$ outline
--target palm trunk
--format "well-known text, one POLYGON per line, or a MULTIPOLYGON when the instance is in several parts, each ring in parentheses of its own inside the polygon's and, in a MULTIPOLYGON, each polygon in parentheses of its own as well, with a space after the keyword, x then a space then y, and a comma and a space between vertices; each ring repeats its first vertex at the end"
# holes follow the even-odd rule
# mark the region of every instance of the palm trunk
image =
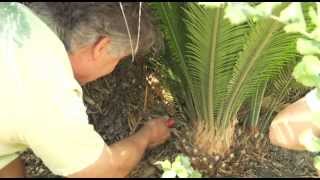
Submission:
MULTIPOLYGON (((230 123, 230 124, 226 129, 222 129, 217 127, 211 126, 206 126, 205 121, 197 121, 195 124, 194 132, 193 134, 194 144, 199 150, 202 153, 210 155, 217 155, 224 156, 229 153, 231 145, 233 144, 235 127, 236 123, 230 123)), ((232 121, 237 123, 237 120, 232 121)))

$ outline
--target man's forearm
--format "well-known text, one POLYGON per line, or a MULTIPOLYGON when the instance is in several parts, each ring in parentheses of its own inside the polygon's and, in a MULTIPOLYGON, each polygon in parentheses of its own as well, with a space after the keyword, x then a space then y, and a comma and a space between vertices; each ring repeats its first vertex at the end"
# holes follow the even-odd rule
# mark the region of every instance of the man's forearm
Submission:
POLYGON ((139 162, 141 160, 148 145, 148 134, 147 130, 140 130, 135 134, 131 136, 109 146, 105 145, 103 152, 100 157, 95 163, 79 172, 73 174, 67 177, 98 177, 98 178, 103 177, 126 177, 129 173, 139 162))
POLYGON ((146 131, 138 131, 137 133, 117 143, 111 145, 110 148, 113 153, 113 158, 115 158, 117 167, 116 171, 118 171, 116 173, 118 177, 124 177, 128 175, 131 170, 139 163, 143 156, 148 144, 147 136, 146 131))
POLYGON ((136 166, 142 158, 147 148, 152 148, 157 146, 165 142, 170 136, 170 132, 168 128, 165 124, 163 119, 154 119, 154 120, 147 122, 138 132, 131 136, 109 146, 105 145, 103 152, 100 156, 98 160, 93 164, 82 170, 67 177, 126 177, 136 166))

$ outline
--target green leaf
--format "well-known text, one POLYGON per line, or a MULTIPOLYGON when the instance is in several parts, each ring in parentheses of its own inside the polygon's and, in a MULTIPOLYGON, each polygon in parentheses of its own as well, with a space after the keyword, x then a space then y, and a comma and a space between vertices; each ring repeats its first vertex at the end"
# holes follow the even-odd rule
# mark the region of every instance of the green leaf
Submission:
POLYGON ((159 161, 154 164, 157 164, 155 165, 160 164, 163 170, 165 171, 170 170, 172 166, 170 161, 168 160, 164 160, 166 161, 159 161))
POLYGON ((275 112, 279 109, 281 105, 287 103, 287 97, 290 97, 292 93, 293 93, 299 97, 300 97, 304 94, 310 90, 310 89, 295 81, 294 77, 292 75, 293 70, 299 60, 300 62, 300 57, 297 57, 296 60, 291 62, 283 68, 282 67, 281 73, 270 80, 266 90, 265 95, 271 100, 266 100, 266 97, 264 100, 263 106, 267 112, 262 114, 262 117, 259 118, 258 127, 262 132, 267 132, 271 122, 273 120, 273 116, 275 112))
POLYGON ((306 86, 311 87, 317 86, 320 85, 320 75, 319 77, 320 71, 320 64, 319 59, 315 56, 304 56, 302 60, 294 69, 293 75, 296 80, 306 86))
POLYGON ((189 177, 189 175, 187 169, 183 168, 180 168, 176 170, 177 176, 180 178, 185 178, 189 177))
POLYGON ((248 3, 244 2, 231 2, 233 3, 229 3, 225 10, 225 15, 224 17, 228 19, 232 24, 237 25, 241 24, 245 22, 250 18, 248 17, 259 15, 259 13, 255 8, 251 7, 248 3))
POLYGON ((302 9, 301 4, 300 2, 291 2, 289 6, 280 13, 280 20, 285 23, 288 23, 284 28, 285 31, 289 33, 292 32, 305 32, 306 30, 306 25, 302 9))
POLYGON ((188 177, 188 172, 186 168, 186 167, 183 166, 180 160, 181 160, 180 157, 181 156, 177 156, 175 161, 172 165, 172 170, 176 172, 178 176, 178 177, 183 178, 188 177))
POLYGON ((260 3, 255 7, 250 6, 250 3, 244 2, 240 2, 234 3, 236 2, 232 2, 227 6, 225 18, 229 19, 231 23, 237 25, 246 22, 249 18, 255 21, 259 19, 261 17, 267 17, 271 15, 275 7, 279 6, 282 2, 268 2, 260 3))
POLYGON ((190 175, 190 173, 191 175, 194 170, 191 166, 188 167, 186 167, 186 169, 188 173, 189 177, 190 175))
POLYGON ((311 40, 303 38, 299 38, 297 41, 297 49, 300 54, 307 55, 320 54, 320 42, 314 41, 316 40, 311 40))
MULTIPOLYGON (((311 37, 312 38, 318 42, 320 45, 320 26, 315 29, 313 29, 315 30, 310 33, 311 37)), ((318 53, 320 53, 319 51, 318 53)))
POLYGON ((161 23, 160 24, 161 29, 164 34, 166 46, 164 57, 161 58, 161 62, 163 65, 162 70, 167 77, 164 78, 171 92, 176 98, 179 103, 184 105, 180 107, 184 110, 185 115, 189 119, 195 119, 197 112, 197 107, 194 107, 193 96, 191 91, 193 87, 192 86, 191 80, 186 63, 185 50, 184 52, 186 38, 185 25, 183 22, 185 16, 183 8, 186 5, 179 2, 164 2, 158 3, 159 2, 151 4, 154 10, 155 17, 158 17, 161 23), (179 88, 179 92, 175 91, 179 88))
POLYGON ((172 163, 172 169, 176 171, 177 170, 181 168, 184 168, 180 161, 176 161, 172 163))
POLYGON ((316 2, 317 12, 318 15, 320 15, 320 2, 316 2))
POLYGON ((198 4, 210 7, 220 7, 224 5, 225 4, 227 3, 225 2, 199 2, 198 4))
POLYGON ((192 178, 201 178, 202 176, 200 172, 198 171, 193 171, 189 177, 192 178))
MULTIPOLYGON (((249 129, 253 129, 257 128, 260 118, 260 113, 264 97, 267 86, 267 82, 264 82, 261 87, 259 87, 257 88, 255 93, 251 99, 250 105, 250 109, 249 116, 245 119, 244 124, 245 126, 251 128, 249 129)), ((261 122, 260 124, 262 124, 261 122)))
POLYGON ((301 23, 292 23, 285 25, 284 30, 288 33, 304 32, 305 30, 305 26, 306 28, 305 24, 301 23))
MULTIPOLYGON (((282 32, 283 24, 272 19, 267 19, 263 21, 259 21, 255 24, 251 24, 251 30, 249 34, 245 36, 246 40, 243 50, 240 54, 234 71, 233 76, 228 88, 228 93, 226 97, 226 106, 223 110, 223 122, 228 122, 229 119, 234 119, 238 110, 244 101, 256 93, 257 89, 261 84, 280 73, 281 68, 287 63, 295 59, 296 54, 295 47, 295 43, 297 36, 296 34, 288 34, 283 31, 282 32)), ((283 9, 287 7, 287 4, 283 4, 276 8, 275 9, 275 15, 279 14, 283 9)))
POLYGON ((317 26, 318 27, 320 27, 320 14, 317 14, 315 10, 311 5, 309 8, 309 9, 308 13, 311 19, 311 22, 317 26))
POLYGON ((272 14, 274 8, 280 5, 283 2, 265 2, 261 3, 254 8, 259 12, 259 15, 264 16, 268 16, 272 14))
POLYGON ((320 156, 316 156, 314 159, 314 165, 317 170, 320 170, 320 156))
POLYGON ((176 174, 177 175, 175 171, 171 170, 167 170, 169 171, 165 171, 162 175, 161 178, 176 178, 176 174))
MULTIPOLYGON (((237 112, 243 101, 255 92, 257 87, 277 74, 284 65, 296 57, 296 36, 286 34, 282 29, 283 24, 268 18, 266 21, 259 21, 256 23, 244 23, 238 26, 234 26, 226 19, 231 19, 235 18, 234 22, 239 23, 244 22, 241 18, 242 14, 245 20, 252 15, 258 14, 256 9, 252 8, 246 3, 242 3, 246 8, 243 7, 236 3, 228 3, 227 8, 212 8, 194 3, 188 3, 182 16, 178 16, 177 21, 170 20, 172 9, 166 9, 173 5, 166 2, 165 6, 161 7, 163 17, 169 26, 167 28, 170 35, 166 42, 172 43, 172 47, 170 52, 176 50, 181 53, 172 53, 173 57, 172 60, 177 62, 177 66, 172 66, 167 72, 175 81, 178 88, 170 88, 177 93, 171 93, 178 95, 191 90, 190 96, 184 95, 174 96, 183 99, 179 102, 187 101, 194 105, 189 108, 190 112, 185 109, 182 114, 189 114, 191 112, 197 112, 194 118, 187 118, 191 121, 202 121, 205 127, 204 132, 209 132, 218 136, 211 138, 226 139, 222 142, 225 147, 229 147, 229 140, 224 132, 227 127, 235 121, 237 112), (184 41, 185 46, 180 46, 179 39, 184 41), (182 26, 177 26, 178 22, 183 23, 182 26), (180 69, 182 73, 177 72, 176 69, 180 69)), ((275 7, 274 12, 277 16, 288 5, 284 3, 277 7, 275 7)), ((190 103, 180 104, 181 108, 190 103)))
POLYGON ((191 163, 189 157, 183 155, 179 155, 176 157, 180 159, 179 160, 184 167, 190 167, 191 165, 191 163))
POLYGON ((194 101, 199 110, 200 114, 198 118, 208 124, 208 128, 224 129, 219 127, 219 125, 214 126, 213 124, 218 124, 218 113, 224 100, 227 89, 227 85, 226 83, 230 81, 233 67, 236 61, 239 52, 240 52, 244 42, 243 34, 247 33, 248 27, 246 24, 236 26, 232 26, 228 20, 224 19, 224 15, 225 13, 223 8, 206 8, 197 4, 191 4, 186 11, 186 24, 188 35, 188 42, 186 48, 187 64, 193 84, 194 101))

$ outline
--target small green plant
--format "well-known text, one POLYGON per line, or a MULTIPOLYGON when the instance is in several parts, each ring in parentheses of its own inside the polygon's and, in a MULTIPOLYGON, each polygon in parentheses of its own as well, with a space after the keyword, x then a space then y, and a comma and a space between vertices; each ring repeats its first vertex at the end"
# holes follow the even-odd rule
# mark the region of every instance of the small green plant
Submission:
POLYGON ((172 164, 169 160, 159 161, 156 162, 155 165, 161 165, 162 170, 164 171, 161 177, 162 178, 177 178, 175 177, 184 178, 201 178, 202 176, 199 171, 193 169, 189 157, 186 156, 182 154, 178 154, 180 155, 176 156, 175 160, 172 164))

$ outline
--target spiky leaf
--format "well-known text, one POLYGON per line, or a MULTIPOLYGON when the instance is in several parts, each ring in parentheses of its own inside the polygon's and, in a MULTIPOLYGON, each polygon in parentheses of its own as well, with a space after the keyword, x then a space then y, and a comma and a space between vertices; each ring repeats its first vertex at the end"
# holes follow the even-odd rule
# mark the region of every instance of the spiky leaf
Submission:
POLYGON ((201 115, 200 119, 204 120, 213 126, 216 117, 218 116, 217 111, 220 107, 224 99, 227 89, 226 83, 231 79, 231 73, 234 65, 238 57, 238 53, 241 49, 244 42, 243 35, 247 30, 247 25, 235 26, 231 25, 224 17, 224 12, 223 7, 219 8, 214 8, 206 6, 200 6, 197 4, 190 4, 186 11, 187 17, 185 23, 186 23, 188 38, 188 42, 186 46, 186 56, 189 58, 187 63, 194 87, 193 92, 199 111, 201 115))
MULTIPOLYGON (((263 20, 251 25, 251 31, 246 37, 246 41, 243 52, 241 54, 234 70, 233 76, 228 88, 227 103, 225 108, 223 109, 224 113, 224 122, 228 122, 228 119, 232 119, 239 108, 246 98, 255 93, 257 88, 263 83, 279 73, 282 67, 287 63, 294 59, 296 55, 295 48, 295 41, 298 35, 294 34, 289 35, 282 31, 283 25, 280 23, 271 19, 263 20)), ((275 9, 275 13, 280 13, 287 5, 283 4, 275 9)))

